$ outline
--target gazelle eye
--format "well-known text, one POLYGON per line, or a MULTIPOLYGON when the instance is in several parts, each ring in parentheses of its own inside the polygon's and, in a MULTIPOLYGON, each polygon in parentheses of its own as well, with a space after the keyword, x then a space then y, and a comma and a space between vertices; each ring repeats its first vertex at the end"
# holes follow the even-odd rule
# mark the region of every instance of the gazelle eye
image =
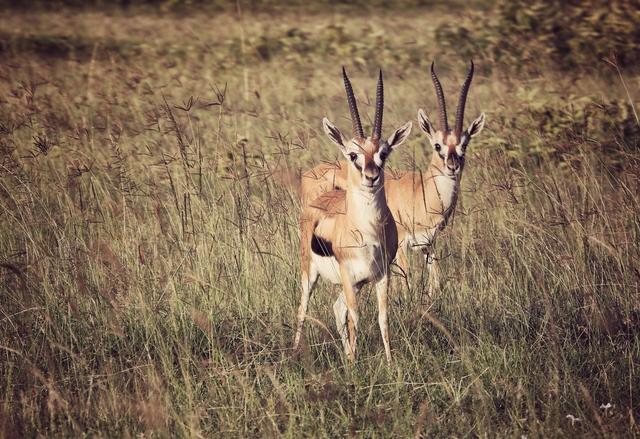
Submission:
POLYGON ((357 154, 352 152, 352 153, 349 154, 349 157, 352 162, 355 162, 356 161, 358 157, 357 154))
POLYGON ((435 150, 439 152, 441 149, 441 145, 438 143, 437 142, 434 146, 435 150))
POLYGON ((386 150, 379 152, 379 157, 381 161, 385 161, 388 155, 387 151, 386 150))

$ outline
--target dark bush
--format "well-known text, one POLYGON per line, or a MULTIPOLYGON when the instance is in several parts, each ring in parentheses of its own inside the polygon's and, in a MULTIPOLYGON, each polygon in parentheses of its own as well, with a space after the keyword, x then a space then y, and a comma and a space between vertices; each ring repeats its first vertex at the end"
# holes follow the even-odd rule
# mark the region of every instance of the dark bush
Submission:
POLYGON ((441 25, 435 33, 440 46, 448 47, 469 56, 482 56, 493 61, 518 70, 537 71, 550 67, 562 70, 580 68, 591 70, 604 66, 603 60, 614 57, 619 65, 625 67, 637 65, 640 60, 640 17, 637 0, 597 0, 588 2, 577 0, 570 1, 556 0, 499 0, 494 11, 476 15, 467 23, 441 25))
POLYGON ((543 90, 532 88, 518 91, 518 98, 522 104, 516 109, 496 114, 493 123, 498 128, 495 136, 486 141, 489 145, 501 150, 514 157, 536 157, 540 159, 551 158, 562 161, 562 156, 566 153, 575 153, 577 145, 588 145, 593 148, 607 151, 606 161, 612 163, 620 159, 619 153, 637 151, 640 144, 640 126, 633 108, 629 102, 617 100, 604 100, 585 96, 581 97, 570 95, 564 98, 550 97, 545 98, 543 90))

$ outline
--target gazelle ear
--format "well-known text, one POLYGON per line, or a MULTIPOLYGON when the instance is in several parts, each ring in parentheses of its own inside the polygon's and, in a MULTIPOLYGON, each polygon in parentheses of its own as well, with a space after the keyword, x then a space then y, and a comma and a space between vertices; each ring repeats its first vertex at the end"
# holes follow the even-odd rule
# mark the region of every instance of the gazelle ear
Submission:
POLYGON ((473 137, 481 132, 484 126, 485 120, 485 115, 483 112, 479 117, 475 119, 467 129, 466 132, 469 137, 470 138, 474 138, 473 137))
POLYGON ((432 139, 436 131, 432 123, 431 123, 423 109, 419 109, 418 114, 418 121, 421 129, 427 135, 430 140, 432 139))
POLYGON ((388 138, 387 143, 392 150, 393 150, 404 142, 408 137, 410 133, 412 128, 412 122, 407 122, 406 124, 399 128, 388 138))
POLYGON ((332 142, 338 146, 344 154, 346 150, 344 143, 344 139, 339 129, 331 122, 325 117, 322 122, 323 122, 323 128, 326 134, 332 142))

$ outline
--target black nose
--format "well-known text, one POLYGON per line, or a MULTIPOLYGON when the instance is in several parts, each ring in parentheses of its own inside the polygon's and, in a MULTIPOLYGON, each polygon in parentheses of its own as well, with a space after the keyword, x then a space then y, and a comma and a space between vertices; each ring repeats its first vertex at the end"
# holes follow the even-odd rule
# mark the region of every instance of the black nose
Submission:
POLYGON ((446 162, 446 167, 447 165, 448 170, 453 172, 457 170, 459 167, 459 162, 455 156, 449 156, 446 162))
POLYGON ((365 175, 365 179, 372 184, 376 182, 379 177, 379 173, 378 175, 372 176, 365 175))

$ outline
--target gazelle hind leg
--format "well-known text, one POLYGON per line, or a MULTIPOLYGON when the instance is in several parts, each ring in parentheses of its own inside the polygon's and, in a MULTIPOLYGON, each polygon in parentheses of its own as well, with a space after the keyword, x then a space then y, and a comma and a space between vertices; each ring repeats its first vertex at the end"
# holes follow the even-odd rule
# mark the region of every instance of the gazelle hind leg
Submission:
POLYGON ((313 263, 310 264, 308 272, 303 271, 302 276, 302 290, 300 304, 297 315, 297 326, 295 336, 293 349, 297 350, 302 334, 303 326, 311 293, 319 275, 317 269, 313 263))
POLYGON ((387 314, 387 310, 388 300, 387 302, 389 277, 386 274, 381 280, 376 283, 376 292, 378 304, 378 320, 384 346, 386 359, 389 364, 391 361, 391 355, 389 339, 389 335, 387 314))
POLYGON ((349 355, 351 351, 349 344, 347 326, 347 314, 348 312, 345 300, 344 292, 341 292, 333 307, 336 322, 336 326, 341 339, 341 340, 345 354, 349 355))

